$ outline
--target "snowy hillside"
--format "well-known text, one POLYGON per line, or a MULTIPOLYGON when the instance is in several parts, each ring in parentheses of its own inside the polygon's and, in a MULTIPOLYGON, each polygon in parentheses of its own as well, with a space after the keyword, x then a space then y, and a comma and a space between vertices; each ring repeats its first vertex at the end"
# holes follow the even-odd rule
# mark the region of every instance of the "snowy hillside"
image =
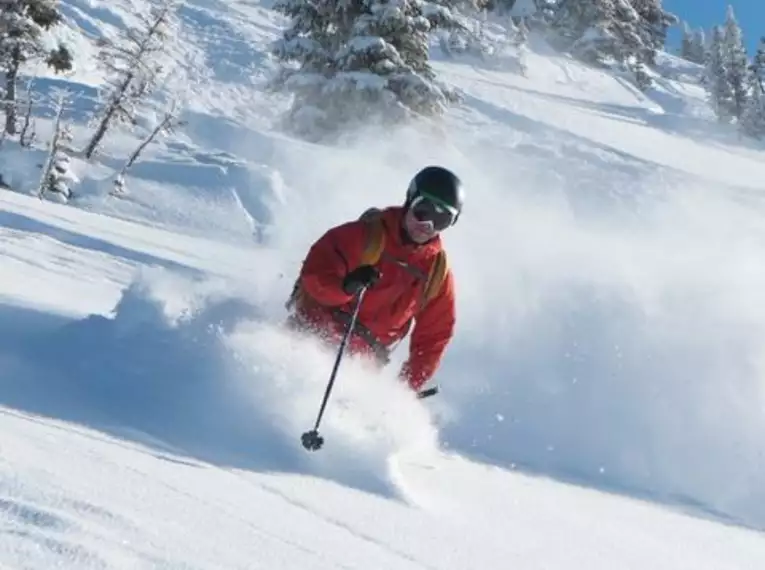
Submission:
MULTIPOLYGON (((243 250, 82 213, 73 208, 5 195, 0 202, 3 218, 3 262, 15 278, 3 282, 2 337, 3 470, 0 515, 8 530, 0 542, 3 564, 13 568, 295 568, 462 568, 506 563, 532 568, 605 567, 650 568, 759 568, 765 555, 762 535, 596 491, 487 467, 436 449, 434 425, 426 412, 391 383, 373 382, 356 362, 346 367, 323 432, 329 443, 320 454, 306 455, 296 437, 311 419, 332 356, 293 340, 266 323, 260 310, 268 305, 267 278, 246 291, 235 287, 237 270, 213 259, 239 260, 243 250), (138 264, 162 265, 131 284, 129 270, 138 264), (109 313, 77 319, 65 314, 90 311, 109 313), (21 206, 28 229, 16 229, 8 222, 22 218, 21 206), (111 314, 112 299, 121 286, 126 287, 111 314), (14 283, 24 283, 26 291, 14 291, 14 283)), ((267 256, 251 253, 259 268, 272 268, 267 256)))
MULTIPOLYGON (((693 65, 663 54, 655 86, 643 94, 625 79, 573 62, 532 36, 521 76, 510 53, 486 59, 447 57, 433 47, 439 77, 461 90, 464 100, 438 126, 367 132, 332 148, 293 140, 273 128, 286 101, 260 90, 272 66, 266 50, 285 22, 266 3, 198 1, 183 3, 173 86, 183 85, 185 127, 150 146, 128 176, 125 195, 111 196, 114 174, 153 122, 110 136, 98 160, 71 159, 79 184, 69 205, 32 198, 43 148, 22 151, 7 142, 0 153, 0 171, 14 190, 0 193, 0 345, 2 446, 0 563, 11 568, 470 568, 502 566, 532 568, 760 569, 765 563, 765 270, 760 260, 765 238, 765 163, 763 150, 714 125, 693 65), (393 379, 404 351, 378 376, 353 359, 345 361, 322 428, 327 444, 320 453, 307 454, 298 436, 312 424, 334 356, 281 330, 285 300, 305 250, 327 227, 359 215, 368 205, 400 204, 411 174, 427 163, 449 164, 467 183, 467 205, 458 225, 444 236, 457 281, 458 333, 438 375, 439 397, 416 402, 393 379)), ((68 29, 57 33, 77 46, 74 76, 44 80, 75 92, 65 117, 75 125, 75 144, 84 143, 84 117, 101 79, 93 61, 94 38, 116 34, 146 3, 65 0, 68 29)))

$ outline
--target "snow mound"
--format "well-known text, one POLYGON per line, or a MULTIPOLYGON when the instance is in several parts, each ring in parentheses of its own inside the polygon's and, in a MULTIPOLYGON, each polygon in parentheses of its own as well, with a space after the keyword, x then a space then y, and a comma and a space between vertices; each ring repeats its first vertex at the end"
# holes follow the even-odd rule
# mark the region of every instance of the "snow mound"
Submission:
POLYGON ((317 474, 351 486, 388 495, 397 494, 390 480, 388 462, 392 454, 412 448, 435 451, 436 434, 426 409, 387 373, 380 374, 358 359, 345 358, 319 431, 327 440, 321 452, 307 453, 300 444, 300 434, 312 428, 336 353, 329 351, 312 339, 298 337, 266 319, 255 298, 224 281, 194 279, 163 270, 146 270, 126 289, 110 317, 95 315, 59 326, 26 342, 15 374, 24 382, 25 405, 19 407, 81 423, 170 452, 226 467, 317 474))

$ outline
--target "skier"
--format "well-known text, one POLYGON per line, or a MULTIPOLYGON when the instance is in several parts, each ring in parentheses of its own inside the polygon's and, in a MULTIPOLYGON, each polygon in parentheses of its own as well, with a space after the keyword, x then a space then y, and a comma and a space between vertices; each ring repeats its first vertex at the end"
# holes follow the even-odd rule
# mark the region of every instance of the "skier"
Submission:
POLYGON ((367 287, 359 308, 358 318, 347 347, 351 353, 369 356, 381 366, 386 365, 395 346, 407 336, 413 323, 409 354, 400 372, 400 378, 416 391, 433 376, 454 333, 455 317, 455 291, 453 275, 447 264, 440 233, 457 222, 463 205, 463 190, 459 178, 448 169, 431 165, 418 172, 410 183, 403 206, 367 210, 359 219, 331 228, 311 246, 287 305, 290 312, 288 322, 291 327, 319 335, 334 344, 338 342, 350 322, 357 295, 363 287, 367 287))

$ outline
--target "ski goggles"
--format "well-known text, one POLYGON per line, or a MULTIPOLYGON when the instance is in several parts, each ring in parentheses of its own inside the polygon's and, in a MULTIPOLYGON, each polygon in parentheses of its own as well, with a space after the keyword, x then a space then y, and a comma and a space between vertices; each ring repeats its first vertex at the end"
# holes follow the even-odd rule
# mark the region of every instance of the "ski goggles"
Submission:
POLYGON ((443 231, 454 223, 458 212, 455 208, 436 198, 427 194, 421 194, 412 201, 410 208, 417 221, 424 222, 430 222, 436 231, 443 231))

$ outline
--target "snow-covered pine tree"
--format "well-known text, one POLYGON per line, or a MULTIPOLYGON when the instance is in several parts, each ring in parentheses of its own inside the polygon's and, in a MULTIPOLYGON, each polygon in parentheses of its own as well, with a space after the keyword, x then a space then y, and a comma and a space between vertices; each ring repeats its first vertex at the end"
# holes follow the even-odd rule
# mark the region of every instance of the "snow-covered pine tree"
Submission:
POLYGON ((287 118, 288 129, 301 135, 314 138, 361 121, 366 122, 374 114, 390 122, 417 115, 438 115, 454 97, 452 92, 437 82, 428 60, 428 33, 436 28, 447 28, 456 21, 450 10, 444 6, 416 0, 345 0, 340 2, 296 0, 277 0, 274 8, 292 18, 291 24, 273 48, 273 53, 283 64, 270 86, 274 89, 290 92, 295 96, 287 118))
POLYGON ((705 70, 705 79, 704 83, 708 92, 709 102, 720 122, 729 123, 732 117, 731 112, 734 106, 733 99, 733 91, 729 82, 727 68, 727 62, 724 33, 721 26, 715 26, 713 32, 708 54, 705 70))
POLYGON ((71 128, 63 123, 62 117, 69 98, 69 93, 65 91, 57 93, 53 134, 49 145, 48 156, 43 167, 38 189, 38 197, 42 198, 47 193, 53 193, 63 201, 68 201, 72 196, 72 184, 78 181, 77 177, 73 174, 70 168, 70 159, 66 151, 73 138, 71 128))
POLYGON ((761 38, 760 43, 748 69, 748 99, 740 120, 739 126, 742 133, 753 138, 762 139, 765 135, 765 38, 761 38))
POLYGON ((706 60, 707 46, 706 35, 703 28, 699 28, 694 31, 692 38, 692 47, 689 60, 700 65, 705 64, 706 60))
POLYGON ((748 93, 748 67, 749 63, 742 31, 736 19, 733 7, 729 5, 724 30, 724 42, 725 66, 728 80, 732 93, 732 107, 729 112, 736 118, 740 118, 747 103, 748 93))
POLYGON ((680 57, 692 62, 693 52, 693 33, 687 21, 683 21, 682 26, 682 34, 680 50, 680 57))
POLYGON ((452 56, 456 54, 468 54, 475 55, 482 58, 491 55, 495 53, 496 47, 485 32, 485 28, 488 11, 483 10, 476 13, 475 17, 471 18, 464 28, 462 27, 451 30, 439 37, 441 50, 447 55, 452 56))
POLYGON ((55 0, 3 0, 0 4, 0 64, 5 74, 5 84, 4 95, 6 116, 5 131, 12 136, 17 132, 17 114, 16 89, 20 70, 25 63, 37 60, 43 60, 58 73, 72 69, 72 55, 63 44, 53 51, 47 51, 43 39, 43 33, 61 22, 62 18, 55 0))
POLYGON ((614 10, 612 0, 596 0, 592 2, 581 0, 569 0, 559 5, 552 22, 552 28, 557 34, 559 41, 557 47, 569 51, 576 57, 592 63, 600 63, 607 55, 601 52, 609 49, 607 43, 611 35, 608 31, 614 16, 614 10), (584 45, 583 38, 587 39, 587 46, 584 45))
POLYGON ((141 23, 136 27, 126 29, 124 34, 115 41, 105 40, 100 45, 99 60, 107 75, 105 89, 102 95, 103 106, 97 121, 97 127, 84 152, 86 158, 90 159, 113 123, 137 124, 137 105, 155 90, 165 71, 164 56, 177 28, 176 9, 178 0, 163 0, 158 4, 154 5, 147 14, 138 14, 141 23))
POLYGON ((765 90, 761 81, 760 76, 765 70, 761 68, 757 69, 753 68, 750 72, 749 77, 749 94, 747 102, 739 122, 740 129, 742 133, 753 138, 762 139, 765 135, 765 90))
POLYGON ((561 47, 569 52, 575 57, 591 64, 625 63, 634 57, 641 61, 645 56, 644 52, 647 48, 638 32, 639 16, 628 0, 569 0, 560 5, 553 24, 553 28, 563 40, 561 47))
POLYGON ((679 18, 664 9, 661 0, 629 0, 639 17, 638 33, 647 49, 645 53, 647 59, 641 60, 641 63, 654 64, 657 51, 664 48, 666 41, 668 29, 679 22, 679 18))
POLYGON ((639 86, 646 88, 651 83, 646 66, 654 63, 657 50, 663 46, 668 27, 677 21, 677 17, 662 9, 661 0, 567 0, 559 5, 551 26, 561 39, 557 45, 577 58, 592 64, 603 65, 617 64, 633 71, 639 86))
POLYGON ((632 64, 631 70, 632 70, 634 74, 636 84, 641 90, 645 90, 652 86, 653 82, 648 72, 647 65, 641 61, 637 61, 632 64))
POLYGON ((761 86, 763 91, 765 91, 765 38, 761 38, 757 51, 753 57, 750 67, 750 71, 761 86))
POLYGON ((703 65, 706 58, 706 45, 705 34, 703 28, 691 29, 687 22, 683 22, 683 27, 680 54, 681 57, 691 62, 703 65))
POLYGON ((560 4, 564 3, 567 0, 535 0, 535 4, 537 5, 537 12, 535 15, 534 19, 544 24, 547 24, 553 21, 555 17, 560 4))
POLYGON ((529 30, 526 24, 527 19, 523 18, 519 22, 517 26, 517 32, 513 40, 514 45, 519 48, 526 45, 529 37, 529 30))
POLYGON ((508 22, 508 40, 512 50, 503 57, 503 68, 523 76, 527 77, 527 71, 526 54, 528 53, 527 42, 530 33, 526 23, 530 19, 525 17, 518 19, 517 26, 512 18, 508 22))
MULTIPOLYGON (((368 12, 357 18, 352 29, 353 36, 335 56, 340 72, 329 82, 329 92, 358 101, 358 86, 362 85, 363 91, 365 81, 358 82, 358 73, 384 78, 385 83, 374 98, 383 103, 386 115, 392 118, 403 118, 411 114, 432 116, 442 113, 449 98, 449 93, 436 83, 434 73, 429 63, 428 52, 428 32, 439 27, 448 27, 452 21, 452 14, 447 7, 413 0, 368 0, 368 12), (391 98, 385 91, 394 95, 395 99, 391 98)), ((361 98, 359 110, 365 114, 367 98, 364 94, 361 98)), ((372 84, 377 83, 377 79, 372 79, 372 84)))

